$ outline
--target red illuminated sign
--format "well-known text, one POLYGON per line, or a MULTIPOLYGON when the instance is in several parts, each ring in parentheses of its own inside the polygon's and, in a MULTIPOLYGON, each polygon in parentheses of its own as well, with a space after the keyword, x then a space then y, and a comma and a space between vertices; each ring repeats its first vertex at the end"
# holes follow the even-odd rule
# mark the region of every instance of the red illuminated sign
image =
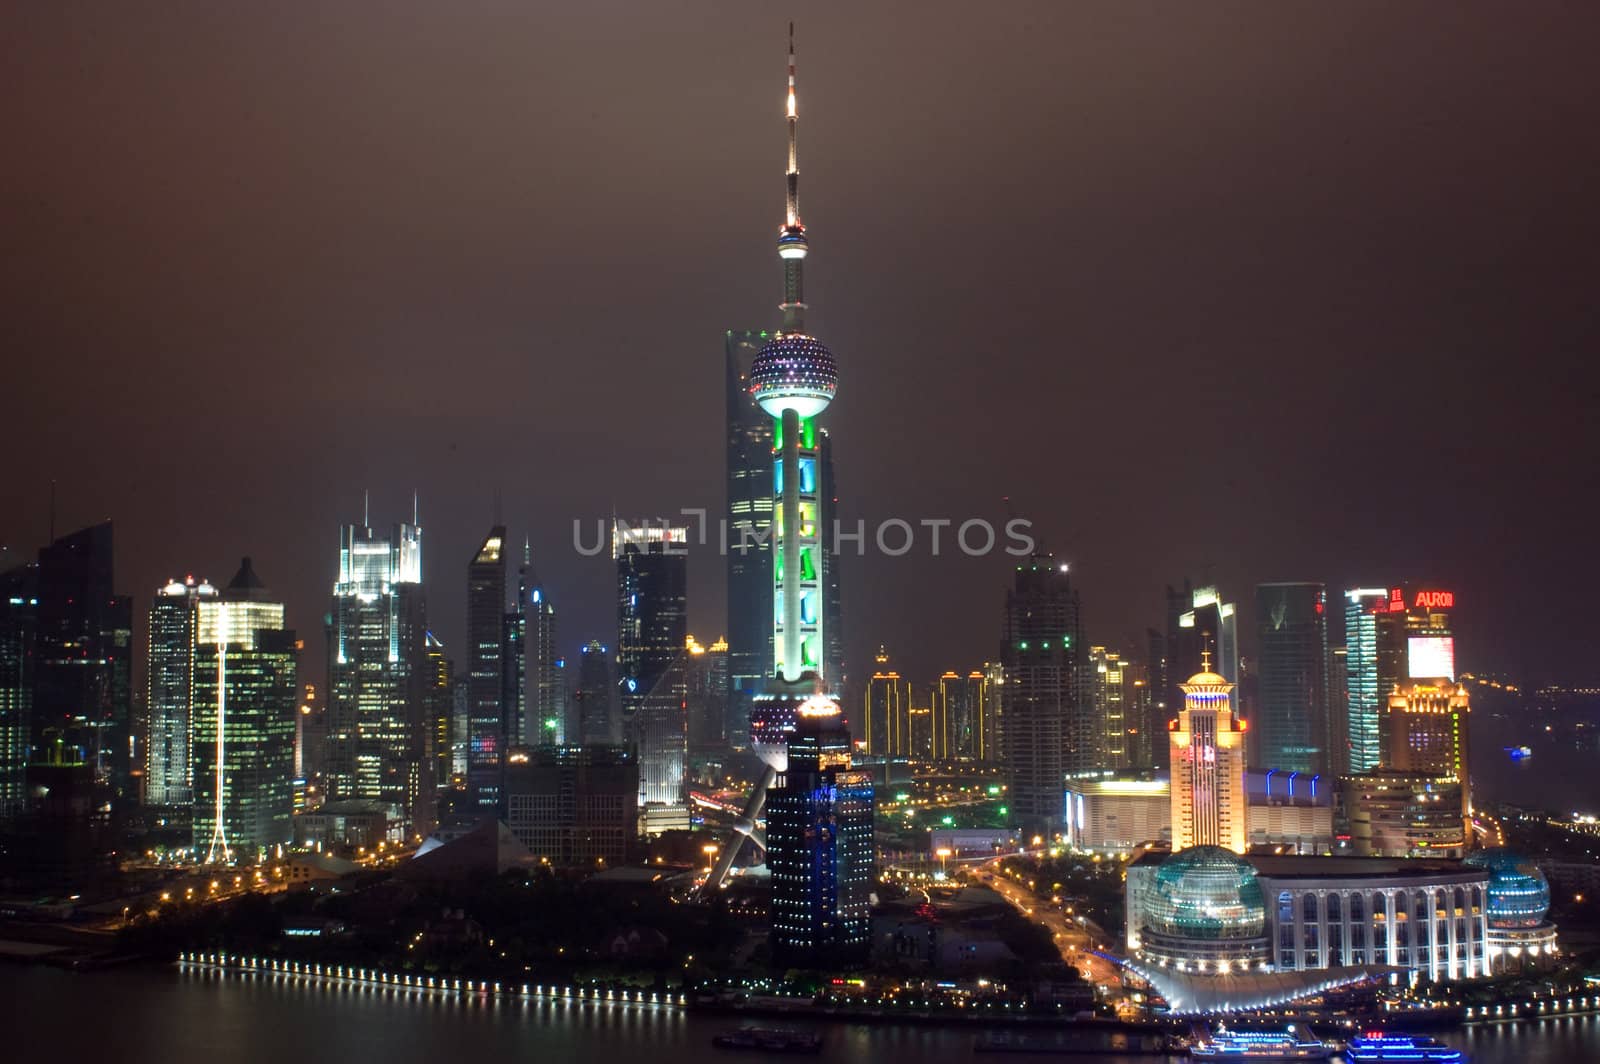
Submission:
POLYGON ((1418 591, 1415 599, 1414 606, 1420 608, 1438 608, 1449 609, 1454 607, 1454 593, 1447 591, 1426 591, 1418 591))

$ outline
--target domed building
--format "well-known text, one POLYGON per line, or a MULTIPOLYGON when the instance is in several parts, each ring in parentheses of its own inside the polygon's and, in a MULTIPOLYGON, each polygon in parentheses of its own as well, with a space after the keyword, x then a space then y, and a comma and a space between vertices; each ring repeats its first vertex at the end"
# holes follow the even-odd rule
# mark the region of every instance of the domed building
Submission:
POLYGON ((1264 895, 1251 863, 1224 847, 1204 845, 1181 850, 1166 858, 1138 893, 1137 913, 1130 911, 1130 927, 1138 927, 1137 955, 1149 963, 1182 971, 1223 973, 1265 968, 1269 959, 1264 895))
POLYGON ((1471 853, 1464 863, 1488 870, 1489 880, 1486 890, 1487 950, 1492 968, 1497 972, 1524 966, 1557 954, 1557 927, 1546 918, 1551 898, 1549 886, 1543 874, 1531 860, 1507 848, 1493 848, 1471 853))

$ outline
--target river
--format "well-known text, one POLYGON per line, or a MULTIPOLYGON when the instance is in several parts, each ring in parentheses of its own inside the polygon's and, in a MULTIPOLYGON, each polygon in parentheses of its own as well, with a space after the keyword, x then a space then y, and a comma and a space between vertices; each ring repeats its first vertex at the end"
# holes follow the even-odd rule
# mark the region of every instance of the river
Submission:
MULTIPOLYGON (((153 967, 78 974, 42 967, 5 967, 5 998, 12 1018, 7 1035, 7 1059, 22 1064, 85 1060, 161 1064, 306 1064, 332 1061, 366 1064, 601 1061, 610 1064, 679 1064, 763 1059, 759 1054, 715 1051, 709 1040, 737 1021, 670 1007, 464 999, 382 988, 274 980, 257 976, 153 967)), ((973 1053, 974 1029, 914 1025, 824 1024, 825 1059, 892 1064, 947 1064, 954 1060, 1023 1060, 1048 1058, 973 1053)), ((1484 1026, 1443 1033, 1443 1040, 1466 1051, 1474 1064, 1565 1064, 1600 1059, 1600 1017, 1550 1019, 1526 1026, 1484 1026)), ((1073 1060, 1153 1064, 1159 1057, 1076 1056, 1073 1060)))

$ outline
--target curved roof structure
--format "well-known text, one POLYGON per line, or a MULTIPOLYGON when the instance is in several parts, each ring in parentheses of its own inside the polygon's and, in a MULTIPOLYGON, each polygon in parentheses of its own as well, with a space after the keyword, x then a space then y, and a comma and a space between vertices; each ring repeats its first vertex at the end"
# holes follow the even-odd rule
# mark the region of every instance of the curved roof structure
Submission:
POLYGON ((1401 969, 1378 965, 1367 965, 1284 972, 1243 972, 1224 974, 1182 973, 1101 954, 1131 971, 1149 983, 1167 1002, 1171 1013, 1181 1015, 1224 1013, 1272 1007, 1371 980, 1377 981, 1401 969))

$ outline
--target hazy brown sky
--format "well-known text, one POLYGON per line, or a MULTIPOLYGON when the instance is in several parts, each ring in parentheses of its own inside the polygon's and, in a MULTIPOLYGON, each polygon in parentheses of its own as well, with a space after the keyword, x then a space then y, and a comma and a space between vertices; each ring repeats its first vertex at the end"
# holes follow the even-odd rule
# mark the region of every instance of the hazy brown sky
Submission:
MULTIPOLYGON (((722 330, 774 325, 780 277, 771 244, 782 208, 784 31, 799 20, 803 213, 812 236, 809 325, 837 352, 844 383, 831 413, 846 517, 1002 516, 1005 495, 1079 571, 1091 637, 1124 644, 1160 617, 1164 582, 1210 575, 1244 600, 1258 579, 1427 580, 1458 591, 1467 666, 1595 675, 1596 293, 1600 240, 1595 8, 1577 4, 766 4, 11 4, 0 18, 0 306, 5 321, 0 540, 29 555, 48 534, 48 482, 59 481, 59 528, 115 517, 120 584, 141 602, 170 574, 192 571, 223 581, 246 552, 318 650, 339 522, 358 519, 369 487, 375 524, 401 519, 421 492, 431 612, 447 643, 461 639, 464 567, 501 488, 514 535, 530 528, 572 649, 615 628, 608 562, 572 555, 571 519, 722 505, 722 330)), ((993 655, 1008 560, 913 556, 848 563, 845 616, 855 663, 882 640, 918 675, 993 655)), ((704 554, 691 561, 692 628, 705 639, 723 624, 722 566, 704 554)))

